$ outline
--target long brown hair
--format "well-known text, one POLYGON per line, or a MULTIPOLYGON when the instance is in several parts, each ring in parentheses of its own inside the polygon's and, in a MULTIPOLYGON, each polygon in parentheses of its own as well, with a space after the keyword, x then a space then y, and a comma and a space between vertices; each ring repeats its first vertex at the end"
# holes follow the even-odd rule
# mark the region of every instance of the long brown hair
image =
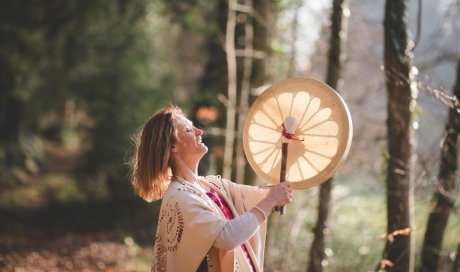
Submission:
POLYGON ((132 174, 132 183, 136 193, 145 200, 150 202, 160 199, 170 184, 171 176, 175 171, 174 162, 172 151, 177 139, 176 118, 179 115, 184 115, 181 109, 176 106, 171 106, 162 109, 152 116, 134 138, 136 146, 136 150, 131 162, 132 174))

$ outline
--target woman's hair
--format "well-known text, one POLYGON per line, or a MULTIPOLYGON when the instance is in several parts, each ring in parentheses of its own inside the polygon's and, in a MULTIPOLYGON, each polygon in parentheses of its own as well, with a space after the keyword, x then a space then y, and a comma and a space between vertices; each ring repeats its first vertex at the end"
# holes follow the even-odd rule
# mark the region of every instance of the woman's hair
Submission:
POLYGON ((145 200, 150 202, 160 199, 170 184, 171 176, 175 172, 174 165, 174 160, 172 154, 172 149, 175 145, 177 136, 176 123, 176 117, 179 115, 184 115, 181 109, 176 106, 170 106, 163 109, 154 114, 134 137, 136 148, 135 153, 131 161, 132 175, 132 183, 136 193, 145 200))

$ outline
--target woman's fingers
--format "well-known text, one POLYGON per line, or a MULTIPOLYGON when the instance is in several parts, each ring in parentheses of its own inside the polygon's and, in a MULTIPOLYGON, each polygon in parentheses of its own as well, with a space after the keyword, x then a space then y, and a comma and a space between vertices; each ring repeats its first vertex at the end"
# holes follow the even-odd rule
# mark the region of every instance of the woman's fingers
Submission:
POLYGON ((292 192, 291 183, 286 181, 286 182, 281 183, 272 188, 272 190, 270 193, 274 199, 276 199, 277 206, 282 206, 288 204, 292 202, 292 192))

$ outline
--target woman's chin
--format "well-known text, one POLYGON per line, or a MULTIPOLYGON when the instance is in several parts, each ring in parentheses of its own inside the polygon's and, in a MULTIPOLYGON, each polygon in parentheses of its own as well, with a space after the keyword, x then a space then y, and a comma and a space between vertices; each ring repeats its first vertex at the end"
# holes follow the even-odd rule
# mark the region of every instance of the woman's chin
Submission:
POLYGON ((199 143, 198 146, 202 151, 203 149, 206 154, 208 150, 208 147, 203 143, 199 143))
POLYGON ((204 153, 202 154, 206 154, 208 151, 208 147, 206 145, 202 144, 201 144, 200 148, 201 147, 203 150, 204 153))

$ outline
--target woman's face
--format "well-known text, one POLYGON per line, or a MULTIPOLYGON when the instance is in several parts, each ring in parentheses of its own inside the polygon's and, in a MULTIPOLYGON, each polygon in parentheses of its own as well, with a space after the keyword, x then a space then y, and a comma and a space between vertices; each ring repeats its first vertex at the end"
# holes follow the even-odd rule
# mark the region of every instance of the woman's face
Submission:
POLYGON ((176 117, 177 139, 175 149, 175 155, 180 157, 185 160, 192 159, 201 159, 208 150, 208 147, 202 143, 202 137, 203 131, 195 127, 192 122, 184 116, 180 115, 176 117))

